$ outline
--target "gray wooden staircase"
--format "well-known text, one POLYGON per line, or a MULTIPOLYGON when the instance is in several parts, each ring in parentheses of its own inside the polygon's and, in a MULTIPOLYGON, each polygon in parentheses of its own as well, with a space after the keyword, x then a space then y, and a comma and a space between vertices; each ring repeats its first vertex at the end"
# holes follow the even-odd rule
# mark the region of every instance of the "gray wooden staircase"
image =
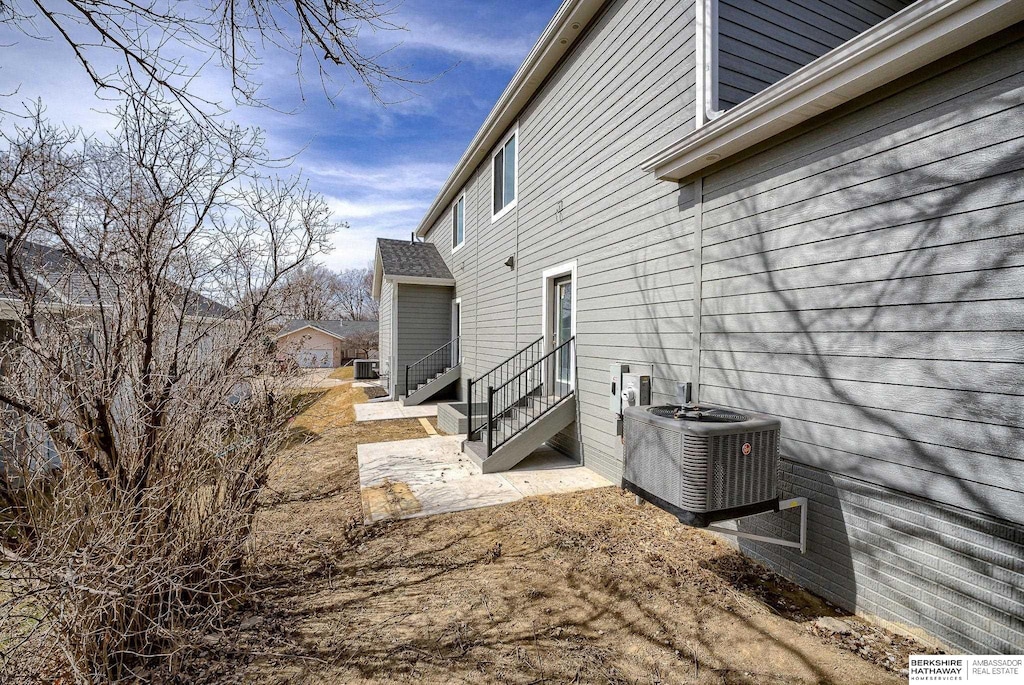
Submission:
POLYGON ((545 354, 541 354, 542 339, 518 352, 493 370, 470 382, 467 391, 470 411, 467 438, 463 443, 463 452, 486 473, 504 471, 511 468, 576 420, 576 402, 574 389, 575 357, 574 338, 545 354), (485 407, 484 416, 474 415, 473 406, 485 407))
POLYGON ((461 374, 459 338, 457 337, 405 368, 405 382, 406 394, 400 398, 404 407, 417 405, 433 397, 459 379, 461 374))

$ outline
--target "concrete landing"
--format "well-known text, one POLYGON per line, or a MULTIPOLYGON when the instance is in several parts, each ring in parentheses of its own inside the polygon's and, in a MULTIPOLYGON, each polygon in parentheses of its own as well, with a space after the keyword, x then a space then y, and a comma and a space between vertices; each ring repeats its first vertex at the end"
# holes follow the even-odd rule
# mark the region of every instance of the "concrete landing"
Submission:
POLYGON ((528 496, 570 492, 610 486, 611 482, 553 450, 544 446, 525 459, 515 469, 503 473, 485 474, 461 452, 462 436, 447 436, 361 445, 357 448, 364 519, 369 522, 392 518, 412 518, 510 503, 528 496))
POLYGON ((393 401, 391 402, 381 402, 359 403, 354 406, 356 422, 427 417, 437 416, 437 404, 425 404, 414 406, 404 406, 401 402, 393 401))

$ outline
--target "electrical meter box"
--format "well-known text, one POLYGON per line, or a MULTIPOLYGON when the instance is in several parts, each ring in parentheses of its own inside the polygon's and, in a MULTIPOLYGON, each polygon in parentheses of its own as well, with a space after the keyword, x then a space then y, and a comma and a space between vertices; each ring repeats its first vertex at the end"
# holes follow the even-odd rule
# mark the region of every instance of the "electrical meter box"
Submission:
POLYGON ((622 391, 623 387, 622 383, 623 375, 629 372, 630 368, 628 364, 615 363, 610 365, 609 387, 610 391, 609 398, 609 409, 613 414, 622 415, 622 391))
POLYGON ((651 376, 648 374, 634 373, 625 373, 622 378, 622 407, 630 406, 634 407, 639 406, 649 406, 651 403, 651 376))
POLYGON ((609 387, 609 411, 618 416, 622 415, 624 406, 645 406, 650 404, 650 393, 651 379, 653 375, 653 365, 645 364, 616 362, 610 366, 609 387), (634 388, 633 397, 633 405, 623 403, 623 394, 629 386, 634 388), (639 405, 634 404, 642 398, 647 399, 639 405), (645 381, 638 380, 645 377, 645 381))

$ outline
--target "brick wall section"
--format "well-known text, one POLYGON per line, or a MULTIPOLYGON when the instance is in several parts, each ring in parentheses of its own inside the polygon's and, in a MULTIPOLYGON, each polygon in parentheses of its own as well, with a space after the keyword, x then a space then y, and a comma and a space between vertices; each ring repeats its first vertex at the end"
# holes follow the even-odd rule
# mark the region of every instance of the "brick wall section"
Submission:
MULTIPOLYGON (((950 649, 970 653, 1024 653, 1024 527, 934 503, 868 483, 785 460, 782 464, 780 486, 784 497, 803 496, 809 499, 807 555, 782 547, 741 541, 740 550, 843 608, 899 626, 918 626, 950 649)), ((798 511, 747 518, 740 525, 743 531, 795 539, 799 529, 798 511)))

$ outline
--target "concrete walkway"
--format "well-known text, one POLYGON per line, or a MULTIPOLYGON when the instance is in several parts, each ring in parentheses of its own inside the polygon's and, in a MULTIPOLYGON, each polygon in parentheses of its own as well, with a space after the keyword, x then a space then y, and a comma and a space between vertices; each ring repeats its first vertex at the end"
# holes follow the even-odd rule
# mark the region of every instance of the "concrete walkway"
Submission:
POLYGON ((390 402, 378 402, 360 403, 355 405, 356 422, 427 417, 437 416, 437 404, 426 404, 407 407, 396 401, 390 402))
POLYGON ((511 471, 494 474, 482 474, 477 466, 461 453, 462 436, 438 437, 358 445, 358 457, 363 513, 367 523, 389 518, 411 518, 509 503, 533 495, 570 492, 610 486, 611 482, 550 448, 541 448, 511 471))

